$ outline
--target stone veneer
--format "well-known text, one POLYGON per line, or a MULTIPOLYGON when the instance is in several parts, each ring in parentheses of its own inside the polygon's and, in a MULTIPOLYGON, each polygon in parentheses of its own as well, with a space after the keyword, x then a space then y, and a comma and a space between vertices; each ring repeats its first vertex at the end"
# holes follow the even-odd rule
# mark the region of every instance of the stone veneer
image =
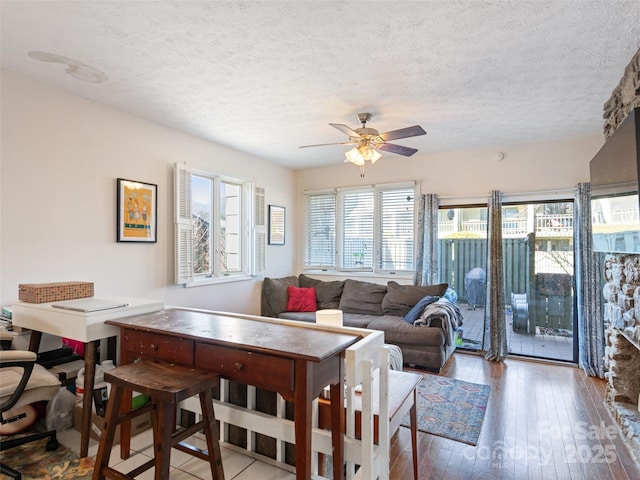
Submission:
MULTIPOLYGON (((640 255, 619 255, 611 254, 605 256, 603 293, 604 299, 605 341, 605 363, 607 383, 605 397, 605 402, 622 431, 636 462, 640 462, 640 414, 638 407, 640 392, 640 255)), ((621 80, 604 106, 603 116, 605 120, 603 128, 605 138, 609 138, 634 107, 640 107, 640 48, 628 64, 621 80)))
POLYGON ((603 117, 605 120, 603 130, 606 138, 610 137, 634 107, 640 107, 640 48, 625 69, 624 75, 616 88, 614 89, 610 98, 604 105, 603 117))
POLYGON ((638 463, 640 459, 640 413, 637 408, 640 392, 640 255, 620 255, 610 254, 605 256, 604 274, 605 282, 603 289, 604 301, 604 312, 606 345, 605 350, 606 384, 605 402, 622 431, 633 456, 638 463))

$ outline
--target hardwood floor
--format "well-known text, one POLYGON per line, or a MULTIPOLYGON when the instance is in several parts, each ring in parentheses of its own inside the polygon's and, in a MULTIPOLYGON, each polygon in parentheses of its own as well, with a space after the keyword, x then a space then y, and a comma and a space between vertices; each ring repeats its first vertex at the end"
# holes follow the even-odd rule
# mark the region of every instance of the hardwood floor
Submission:
MULTIPOLYGON (((640 470, 631 456, 616 425, 604 404, 605 381, 588 377, 583 370, 576 367, 508 358, 504 363, 489 362, 479 355, 455 353, 440 375, 471 382, 491 385, 491 393, 478 445, 472 446, 419 432, 420 478, 425 480, 512 479, 543 479, 632 480, 640 478, 640 470)), ((403 480, 412 477, 411 446, 409 428, 400 428, 391 445, 391 480, 403 480)))

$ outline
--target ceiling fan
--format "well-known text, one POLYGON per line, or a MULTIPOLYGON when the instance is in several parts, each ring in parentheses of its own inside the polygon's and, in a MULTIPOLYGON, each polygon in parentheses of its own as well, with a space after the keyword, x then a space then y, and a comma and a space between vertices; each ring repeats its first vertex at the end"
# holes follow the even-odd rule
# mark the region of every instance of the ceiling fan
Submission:
MULTIPOLYGON (((381 156, 378 150, 406 156, 410 156, 417 152, 417 149, 412 148, 390 143, 388 141, 422 135, 427 133, 421 126, 417 125, 396 130, 380 133, 375 129, 367 127, 366 123, 372 118, 372 114, 368 113, 361 113, 356 116, 361 125, 361 128, 351 129, 348 125, 331 123, 329 125, 341 131, 349 137, 349 141, 342 142, 299 146, 302 148, 333 145, 355 145, 357 146, 345 153, 345 160, 361 167, 362 172, 364 168, 365 162, 370 161, 373 165, 381 156)), ((364 177, 364 172, 360 174, 364 177)))

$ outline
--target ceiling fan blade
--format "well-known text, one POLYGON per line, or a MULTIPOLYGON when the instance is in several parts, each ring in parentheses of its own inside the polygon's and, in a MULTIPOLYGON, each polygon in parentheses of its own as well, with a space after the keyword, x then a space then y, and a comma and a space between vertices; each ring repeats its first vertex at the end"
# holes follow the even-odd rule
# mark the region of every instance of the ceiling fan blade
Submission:
POLYGON ((345 124, 339 124, 329 123, 329 125, 339 130, 343 133, 350 137, 354 137, 359 138, 360 136, 359 134, 345 124))
POLYGON ((414 126, 382 133, 378 135, 384 140, 387 141, 405 138, 422 135, 426 134, 426 132, 419 124, 414 126))
POLYGON ((392 153, 401 155, 406 156, 411 156, 419 150, 412 148, 398 145, 389 143, 385 143, 378 146, 377 149, 392 153))
POLYGON ((317 147, 322 146, 341 145, 353 145, 357 142, 347 141, 349 142, 326 143, 322 144, 316 144, 299 146, 299 148, 317 147))

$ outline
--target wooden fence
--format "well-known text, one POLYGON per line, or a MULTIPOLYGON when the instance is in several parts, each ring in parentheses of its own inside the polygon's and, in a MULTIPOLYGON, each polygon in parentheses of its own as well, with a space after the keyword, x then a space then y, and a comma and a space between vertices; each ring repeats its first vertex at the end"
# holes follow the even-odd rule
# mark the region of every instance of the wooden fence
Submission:
MULTIPOLYGON (((523 318, 519 318, 518 329, 526 330, 530 333, 535 333, 535 325, 553 328, 572 329, 573 322, 572 299, 572 265, 563 266, 566 273, 536 272, 536 253, 544 253, 529 247, 534 244, 533 236, 503 239, 503 261, 505 288, 505 305, 512 305, 512 294, 517 294, 528 305, 520 305, 518 310, 523 318), (569 287, 540 289, 540 279, 560 279, 569 287)), ((487 255, 487 239, 441 239, 439 246, 439 281, 448 283, 450 287, 456 291, 459 301, 473 305, 485 305, 485 281, 476 275, 478 267, 486 273, 487 255), (466 274, 477 277, 465 284, 466 274), (481 298, 478 297, 478 292, 482 292, 481 298)), ((562 257, 563 262, 572 259, 571 252, 554 252, 568 254, 562 257)))
MULTIPOLYGON (((440 281, 448 283, 456 292, 460 301, 468 302, 468 293, 465 288, 465 275, 475 268, 482 268, 486 273, 487 247, 487 239, 441 239, 439 247, 439 259, 440 281)), ((505 284, 505 302, 510 303, 511 293, 522 293, 526 292, 527 279, 530 274, 530 266, 528 242, 526 238, 508 238, 503 240, 503 249, 505 284)))

